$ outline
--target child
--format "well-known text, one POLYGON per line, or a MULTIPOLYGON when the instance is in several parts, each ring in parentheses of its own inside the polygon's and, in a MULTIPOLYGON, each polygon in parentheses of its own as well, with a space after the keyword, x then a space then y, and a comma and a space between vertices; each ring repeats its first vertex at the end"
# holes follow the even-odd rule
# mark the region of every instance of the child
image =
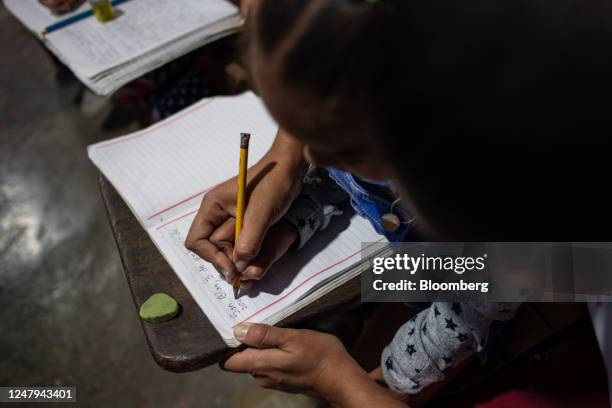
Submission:
MULTIPOLYGON (((541 154, 548 146, 544 136, 562 134, 574 125, 566 111, 597 117, 606 110, 592 104, 579 110, 572 101, 591 77, 581 76, 582 83, 565 82, 564 95, 557 88, 558 73, 529 68, 534 49, 546 49, 551 34, 572 14, 567 10, 549 15, 522 3, 448 3, 434 8, 430 2, 390 0, 366 1, 291 1, 280 4, 271 0, 261 0, 251 10, 247 58, 254 85, 282 129, 269 153, 250 171, 249 202, 240 239, 232 246, 236 181, 228 181, 206 196, 185 244, 214 265, 229 279, 241 272, 244 280, 260 279, 271 264, 293 245, 299 246, 317 230, 323 228, 342 202, 329 202, 330 193, 312 194, 321 185, 329 186, 321 174, 300 196, 301 183, 309 163, 328 168, 330 177, 347 192, 353 207, 391 240, 405 240, 413 226, 419 235, 446 240, 490 240, 523 239, 528 231, 530 240, 551 238, 564 227, 553 221, 566 205, 550 208, 559 180, 548 180, 550 173, 542 170, 541 154), (381 215, 394 212, 403 224, 383 225, 381 215), (401 192, 390 189, 390 179, 397 179, 401 192), (514 37, 507 33, 520 26, 522 35, 514 37), (513 194, 511 187, 519 184, 522 194, 513 194), (524 197, 532 193, 538 198, 526 203, 524 197), (536 135, 545 141, 527 144, 536 135), (542 194, 542 181, 552 188, 542 194)), ((440 380, 486 346, 493 321, 511 319, 518 305, 448 303, 434 303, 401 328, 380 359, 386 384, 403 394, 413 394, 440 380)), ((575 55, 559 46, 557 53, 577 78, 581 67, 572 59, 575 55)), ((229 360, 231 369, 260 373, 258 369, 236 357, 229 360)), ((560 143, 554 147, 561 157, 571 149, 560 143)), ((265 366, 268 372, 277 372, 272 362, 265 366)), ((558 164, 556 157, 547 157, 547 164, 558 164)), ((571 28, 577 30, 584 24, 585 19, 571 28)), ((300 331, 291 331, 297 339, 300 331)))
POLYGON ((67 13, 72 11, 78 8, 86 0, 39 0, 39 3, 49 8, 53 13, 58 15, 67 13))

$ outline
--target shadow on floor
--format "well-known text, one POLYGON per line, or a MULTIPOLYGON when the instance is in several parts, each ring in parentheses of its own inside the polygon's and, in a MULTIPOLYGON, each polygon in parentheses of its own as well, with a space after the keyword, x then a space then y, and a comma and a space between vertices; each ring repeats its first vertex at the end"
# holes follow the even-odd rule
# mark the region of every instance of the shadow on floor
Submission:
POLYGON ((79 405, 87 406, 200 407, 206 406, 301 407, 312 406, 312 400, 259 390, 248 377, 224 373, 216 365, 190 374, 173 374, 161 370, 150 356, 138 321, 97 189, 95 169, 86 156, 86 145, 115 136, 98 131, 103 117, 108 111, 108 100, 90 97, 89 106, 81 110, 72 103, 78 91, 78 84, 60 87, 54 79, 54 67, 39 42, 0 5, 0 37, 4 39, 0 54, 0 386, 76 386, 79 405))

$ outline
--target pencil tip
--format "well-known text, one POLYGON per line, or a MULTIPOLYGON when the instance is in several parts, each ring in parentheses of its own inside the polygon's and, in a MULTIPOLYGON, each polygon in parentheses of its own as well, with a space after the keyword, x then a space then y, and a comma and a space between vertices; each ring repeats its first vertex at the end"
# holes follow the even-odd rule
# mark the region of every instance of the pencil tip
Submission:
POLYGON ((235 300, 236 299, 238 299, 240 295, 240 288, 239 286, 237 287, 233 287, 233 292, 235 300))

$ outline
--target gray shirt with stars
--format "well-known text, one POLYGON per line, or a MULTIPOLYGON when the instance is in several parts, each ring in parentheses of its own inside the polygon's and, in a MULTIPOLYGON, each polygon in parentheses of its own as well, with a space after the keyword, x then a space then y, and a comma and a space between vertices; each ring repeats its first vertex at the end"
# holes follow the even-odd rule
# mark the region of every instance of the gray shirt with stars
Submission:
MULTIPOLYGON (((381 366, 387 385, 394 390, 407 394, 415 394, 430 384, 443 380, 448 369, 461 363, 471 356, 484 351, 487 344, 491 325, 495 321, 509 320, 514 316, 519 304, 507 303, 434 302, 400 327, 391 343, 384 350, 381 357, 381 366)), ((311 169, 305 178, 301 194, 297 197, 284 218, 297 228, 298 238, 295 247, 300 249, 316 232, 325 229, 333 216, 342 214, 348 200, 346 193, 327 176, 327 172, 320 169, 311 169)))

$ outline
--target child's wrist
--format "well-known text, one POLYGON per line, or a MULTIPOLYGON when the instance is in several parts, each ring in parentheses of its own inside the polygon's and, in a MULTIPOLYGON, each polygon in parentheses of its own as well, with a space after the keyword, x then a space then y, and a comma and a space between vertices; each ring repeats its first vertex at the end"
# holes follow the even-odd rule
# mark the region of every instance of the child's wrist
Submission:
POLYGON ((348 408, 370 406, 405 407, 405 405, 401 402, 402 398, 391 393, 386 389, 382 387, 372 379, 368 375, 365 371, 361 370, 361 372, 352 376, 347 376, 345 372, 341 372, 342 377, 342 381, 338 381, 339 385, 338 389, 327 397, 332 406, 337 407, 348 408))
POLYGON ((301 176, 305 174, 309 166, 303 155, 303 150, 304 144, 291 136, 283 130, 279 129, 277 136, 270 150, 269 154, 281 163, 289 165, 289 170, 301 176))
POLYGON ((369 378, 367 373, 353 360, 349 357, 346 361, 336 365, 330 371, 330 378, 322 379, 321 383, 327 385, 318 391, 331 403, 342 407, 349 406, 353 406, 352 402, 358 401, 358 395, 364 388, 366 389, 374 383, 369 378))

